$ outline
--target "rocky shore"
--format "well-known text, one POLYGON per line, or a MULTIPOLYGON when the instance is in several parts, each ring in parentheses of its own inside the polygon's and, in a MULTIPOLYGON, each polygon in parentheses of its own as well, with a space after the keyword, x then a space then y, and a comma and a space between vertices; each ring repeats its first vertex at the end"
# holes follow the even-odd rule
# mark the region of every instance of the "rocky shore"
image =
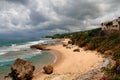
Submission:
POLYGON ((33 49, 46 50, 48 49, 46 49, 47 45, 43 44, 39 44, 41 45, 38 44, 36 45, 31 45, 30 48, 33 49))
MULTIPOLYGON (((78 48, 77 46, 76 46, 69 48, 64 47, 62 44, 58 44, 60 45, 55 45, 49 46, 46 48, 53 51, 54 52, 55 50, 55 54, 58 54, 56 63, 55 64, 53 67, 54 69, 53 73, 49 75, 43 74, 45 73, 40 73, 36 75, 33 79, 34 80, 79 80, 79 78, 87 77, 84 79, 86 80, 90 80, 86 78, 89 78, 94 77, 92 76, 100 72, 100 68, 104 67, 107 63, 108 64, 107 60, 104 61, 104 59, 101 55, 97 55, 100 54, 96 51, 85 50, 82 48, 78 48), (76 48, 77 47, 77 51, 74 51, 76 48), (59 56, 59 53, 61 55, 59 56), (58 58, 60 57, 61 57, 62 58, 58 58), (79 49, 79 52, 78 50, 79 49), (103 67, 100 67, 101 66, 103 67)), ((64 40, 63 43, 68 42, 68 40, 64 40)))
MULTIPOLYGON (((94 76, 101 74, 102 72, 102 68, 103 68, 107 67, 110 62, 110 60, 109 59, 105 59, 101 56, 103 55, 98 55, 98 52, 96 51, 85 50, 82 48, 78 48, 77 46, 77 50, 76 48, 76 46, 69 48, 64 47, 62 44, 58 44, 60 45, 54 45, 45 47, 47 46, 45 45, 34 45, 29 47, 33 49, 45 50, 49 50, 53 51, 54 54, 57 55, 57 61, 53 64, 50 66, 46 66, 43 68, 44 72, 40 70, 33 74, 34 69, 35 69, 33 65, 30 63, 20 59, 17 59, 13 65, 12 64, 11 71, 11 77, 12 77, 16 80, 20 78, 20 80, 96 80, 99 78, 94 76), (74 51, 75 49, 76 49, 76 51, 74 51), (20 67, 17 67, 18 66, 20 67), (33 79, 32 78, 33 76, 33 79)), ((63 42, 68 42, 68 40, 64 40, 63 42)))
POLYGON ((13 80, 32 80, 33 76, 33 73, 35 69, 35 67, 31 62, 23 60, 24 59, 18 59, 20 58, 16 59, 15 61, 11 66, 11 73, 7 74, 9 75, 7 76, 6 77, 7 80, 7 77, 11 77, 12 79, 13 80))
POLYGON ((104 68, 108 68, 106 67, 110 64, 110 60, 106 58, 105 60, 104 58, 104 60, 97 68, 90 71, 85 74, 81 75, 75 79, 73 80, 97 80, 97 79, 93 77, 100 73, 102 73, 102 69, 104 68))

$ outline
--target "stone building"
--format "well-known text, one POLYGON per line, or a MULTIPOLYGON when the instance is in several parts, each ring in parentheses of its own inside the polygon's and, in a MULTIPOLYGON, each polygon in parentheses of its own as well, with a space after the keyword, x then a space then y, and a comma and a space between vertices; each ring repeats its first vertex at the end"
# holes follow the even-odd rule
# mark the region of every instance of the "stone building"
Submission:
POLYGON ((120 30, 120 17, 117 19, 112 20, 114 21, 109 21, 101 23, 102 29, 103 30, 120 30))

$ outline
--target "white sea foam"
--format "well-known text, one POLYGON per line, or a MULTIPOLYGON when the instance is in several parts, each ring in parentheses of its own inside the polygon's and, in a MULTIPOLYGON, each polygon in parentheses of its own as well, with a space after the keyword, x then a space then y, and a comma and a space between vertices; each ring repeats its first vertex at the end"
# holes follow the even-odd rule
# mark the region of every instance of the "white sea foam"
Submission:
MULTIPOLYGON (((30 61, 37 67, 41 66, 45 64, 49 64, 51 61, 52 59, 53 60, 52 56, 48 54, 42 54, 42 51, 33 49, 30 49, 30 45, 32 45, 44 43, 44 44, 47 43, 51 43, 51 41, 49 40, 41 40, 37 41, 29 42, 22 44, 17 45, 19 44, 13 44, 10 46, 6 46, 0 47, 0 74, 3 75, 1 74, 5 74, 9 73, 8 68, 9 70, 11 63, 12 65, 14 61, 18 58, 19 58, 30 61), (51 58, 51 60, 49 59, 51 58)), ((4 80, 2 79, 1 78, 0 76, 0 79, 1 80, 4 80)))
POLYGON ((20 45, 14 44, 13 44, 10 46, 8 46, 0 47, 0 62, 4 62, 16 60, 14 59, 18 58, 30 58, 39 54, 41 54, 41 51, 39 50, 32 50, 28 49, 30 48, 30 44, 31 45, 39 44, 44 42, 44 40, 40 40, 38 41, 28 42, 20 45))
POLYGON ((11 46, 16 46, 16 44, 12 44, 11 46))
POLYGON ((45 42, 42 40, 38 40, 40 41, 27 42, 29 43, 21 44, 22 45, 12 44, 11 46, 1 47, 0 50, 0 54, 5 54, 6 52, 13 51, 18 51, 22 49, 28 49, 30 46, 31 45, 39 44, 45 42))
POLYGON ((4 52, 0 52, 0 56, 1 55, 7 54, 4 52))
MULTIPOLYGON (((49 56, 46 55, 48 54, 42 54, 42 51, 40 50, 30 49, 30 45, 40 44, 45 43, 51 43, 47 40, 38 40, 40 41, 26 42, 28 43, 17 44, 13 44, 10 46, 6 46, 0 47, 0 73, 2 76, 3 72, 5 74, 9 73, 8 68, 9 70, 11 63, 12 65, 14 61, 18 58, 19 58, 30 61, 33 63, 34 63, 35 66, 41 66, 41 65, 50 63, 49 59, 53 57, 49 56), (48 61, 47 59, 48 57, 48 61), (42 58, 43 57, 45 58, 42 58)), ((2 79, 0 79, 0 80, 4 80, 2 79)))
POLYGON ((27 43, 31 45, 32 43, 32 45, 37 44, 43 43, 45 41, 42 40, 37 41, 29 42, 27 43))
POLYGON ((33 54, 38 55, 36 54, 41 54, 41 50, 35 50, 37 51, 33 52, 33 54))
POLYGON ((6 53, 6 55, 4 56, 5 53, 2 53, 0 54, 1 56, 0 56, 0 62, 10 62, 10 61, 13 61, 16 60, 17 58, 26 59, 26 58, 32 58, 33 56, 39 55, 39 54, 42 54, 42 52, 40 50, 27 50, 28 51, 21 50, 17 52, 8 52, 8 53, 6 53), (9 55, 9 54, 11 54, 9 55), (8 56, 7 56, 8 55, 8 56), (3 57, 2 56, 3 56, 3 57))
POLYGON ((35 56, 39 54, 41 54, 43 53, 39 50, 40 51, 37 50, 33 51, 32 52, 30 51, 26 52, 28 53, 22 54, 11 56, 4 58, 0 59, 0 62, 7 62, 15 60, 18 58, 24 59, 27 58, 33 58, 31 57, 35 56))

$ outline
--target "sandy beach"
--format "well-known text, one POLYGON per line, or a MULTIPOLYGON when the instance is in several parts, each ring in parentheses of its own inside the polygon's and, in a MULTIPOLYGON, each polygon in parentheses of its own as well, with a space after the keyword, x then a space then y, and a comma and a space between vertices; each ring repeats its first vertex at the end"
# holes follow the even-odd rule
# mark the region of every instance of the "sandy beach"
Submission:
MULTIPOLYGON (((47 49, 50 49, 55 55, 57 59, 55 63, 53 64, 54 70, 53 74, 49 75, 47 75, 39 71, 34 74, 34 76, 33 80, 71 80, 80 75, 88 72, 89 71, 94 69, 97 68, 98 65, 102 62, 103 62, 103 59, 101 55, 97 55, 100 54, 96 51, 84 50, 83 48, 79 48, 80 50, 80 52, 73 52, 73 51, 76 47, 77 46, 72 47, 74 48, 68 49, 61 44, 58 45, 50 46, 47 47, 47 49)), ((65 40, 62 42, 67 42, 68 40, 69 39, 65 40)))

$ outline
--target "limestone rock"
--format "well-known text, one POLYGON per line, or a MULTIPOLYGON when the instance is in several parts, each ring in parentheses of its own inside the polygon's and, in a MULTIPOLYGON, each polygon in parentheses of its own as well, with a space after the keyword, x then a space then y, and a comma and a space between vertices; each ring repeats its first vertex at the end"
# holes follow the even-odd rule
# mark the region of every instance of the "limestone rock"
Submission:
POLYGON ((15 59, 17 60, 12 64, 11 69, 11 71, 10 76, 11 76, 13 80, 32 80, 33 74, 34 69, 35 71, 35 67, 32 63, 18 58, 19 59, 15 59))
POLYGON ((46 74, 50 74, 53 73, 53 67, 50 65, 46 66, 44 66, 43 69, 46 74))
POLYGON ((66 47, 68 45, 64 43, 63 42, 63 47, 66 47))
POLYGON ((80 52, 80 49, 78 48, 76 49, 74 49, 73 52, 80 52))
POLYGON ((31 45, 30 48, 34 49, 45 50, 46 49, 46 45, 31 45))

